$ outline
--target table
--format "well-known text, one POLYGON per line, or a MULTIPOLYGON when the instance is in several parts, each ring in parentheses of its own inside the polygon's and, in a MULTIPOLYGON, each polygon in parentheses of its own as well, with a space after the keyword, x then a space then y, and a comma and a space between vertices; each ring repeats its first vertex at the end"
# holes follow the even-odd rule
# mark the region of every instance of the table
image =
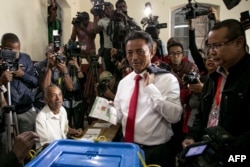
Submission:
POLYGON ((114 140, 117 136, 119 132, 119 130, 121 126, 120 124, 114 125, 110 124, 112 125, 108 128, 103 127, 99 128, 101 127, 94 127, 96 123, 108 123, 108 122, 101 120, 96 120, 92 122, 88 127, 84 129, 83 134, 84 136, 88 130, 91 129, 101 129, 101 131, 99 135, 99 136, 103 136, 107 139, 105 140, 109 142, 115 141, 114 140))

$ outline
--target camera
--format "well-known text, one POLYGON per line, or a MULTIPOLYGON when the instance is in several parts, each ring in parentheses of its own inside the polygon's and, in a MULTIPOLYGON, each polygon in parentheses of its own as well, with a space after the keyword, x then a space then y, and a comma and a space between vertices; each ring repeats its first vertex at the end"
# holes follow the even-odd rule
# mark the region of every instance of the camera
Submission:
POLYGON ((58 53, 56 53, 55 56, 57 62, 61 63, 65 63, 66 62, 66 58, 58 53))
POLYGON ((79 12, 77 12, 77 14, 75 18, 73 18, 71 24, 75 25, 76 26, 80 26, 81 24, 82 16, 81 18, 81 13, 79 12))
POLYGON ((191 72, 183 76, 183 80, 184 84, 196 84, 197 83, 197 79, 200 77, 198 73, 194 72, 191 72))
POLYGON ((109 6, 111 5, 110 2, 104 2, 104 0, 90 0, 93 5, 92 10, 91 8, 91 13, 96 16, 103 16, 104 14, 104 6, 109 6))
POLYGON ((58 34, 58 30, 53 30, 53 42, 54 50, 56 61, 61 63, 65 63, 65 59, 66 60, 64 56, 63 56, 59 53, 57 52, 60 50, 61 44, 60 35, 58 34))
POLYGON ((181 162, 183 167, 190 167, 188 166, 196 167, 200 167, 204 166, 209 167, 219 167, 224 166, 227 161, 230 154, 232 154, 233 148, 235 141, 234 137, 229 134, 226 130, 219 126, 209 128, 205 129, 205 134, 202 141, 190 145, 183 149, 179 156, 180 164, 181 162))
POLYGON ((14 52, 10 49, 1 49, 0 52, 0 58, 2 61, 2 63, 0 65, 0 69, 2 70, 17 71, 19 67, 19 65, 16 61, 16 52, 14 52))
POLYGON ((61 42, 60 37, 59 33, 58 35, 58 30, 53 30, 53 40, 54 52, 57 53, 60 49, 61 42))
POLYGON ((70 22, 74 25, 79 27, 79 25, 80 27, 83 21, 84 20, 89 19, 89 14, 86 12, 77 12, 76 17, 72 19, 72 22, 70 22))
POLYGON ((104 92, 109 88, 109 80, 104 80, 100 82, 97 87, 98 92, 100 96, 103 96, 104 92))
POLYGON ((82 48, 82 44, 78 42, 69 41, 67 45, 64 45, 64 54, 66 55, 67 59, 71 60, 73 57, 81 57, 82 48))
POLYGON ((150 2, 147 2, 145 5, 145 13, 147 13, 147 17, 145 17, 141 20, 141 24, 142 24, 144 28, 147 24, 146 30, 144 30, 150 34, 154 33, 158 30, 157 29, 167 28, 167 23, 159 23, 158 18, 160 17, 158 16, 153 16, 151 12, 152 12, 152 7, 150 2), (153 33, 150 33, 151 32, 153 33))
POLYGON ((183 10, 187 10, 187 13, 186 11, 185 16, 186 20, 194 19, 200 16, 208 15, 206 16, 211 20, 215 20, 215 17, 213 13, 211 13, 211 12, 208 8, 207 10, 205 9, 197 11, 198 5, 196 2, 194 5, 190 2, 192 1, 190 0, 189 1, 185 8, 183 8, 183 10))

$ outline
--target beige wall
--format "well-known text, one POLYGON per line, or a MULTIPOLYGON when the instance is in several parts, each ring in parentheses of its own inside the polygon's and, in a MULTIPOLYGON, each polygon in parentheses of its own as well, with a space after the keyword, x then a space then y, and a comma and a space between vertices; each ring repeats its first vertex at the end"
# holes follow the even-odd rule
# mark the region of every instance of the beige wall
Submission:
MULTIPOLYGON (((44 59, 44 49, 47 43, 47 3, 50 0, 0 0, 0 4, 1 8, 0 13, 0 20, 2 21, 0 29, 0 35, 1 35, 7 32, 12 32, 16 33, 19 37, 22 43, 22 51, 23 51, 31 55, 32 59, 36 61, 44 59)), ((63 24, 63 38, 62 40, 65 45, 70 37, 72 27, 71 22, 77 11, 89 11, 92 6, 90 0, 57 0, 60 6, 63 10, 62 14, 63 18, 62 22, 63 24)), ((170 27, 171 23, 171 11, 183 5, 187 4, 188 0, 151 0, 151 2, 153 9, 153 15, 159 15, 159 23, 167 22, 169 28, 161 30, 160 38, 165 41, 171 36, 171 31, 170 27)), ((239 19, 240 15, 240 12, 244 11, 249 10, 250 2, 246 0, 242 0, 239 5, 230 10, 227 9, 223 1, 224 0, 200 0, 197 2, 201 3, 212 4, 220 6, 219 15, 221 20, 231 18, 239 19)), ((128 8, 129 15, 135 18, 138 23, 140 23, 140 21, 143 17, 144 4, 150 0, 127 0, 128 8)), ((250 29, 246 31, 247 35, 248 45, 250 45, 250 29)), ((99 37, 96 38, 97 47, 99 47, 98 43, 99 37)), ((115 4, 116 0, 109 0, 114 4, 115 4)))

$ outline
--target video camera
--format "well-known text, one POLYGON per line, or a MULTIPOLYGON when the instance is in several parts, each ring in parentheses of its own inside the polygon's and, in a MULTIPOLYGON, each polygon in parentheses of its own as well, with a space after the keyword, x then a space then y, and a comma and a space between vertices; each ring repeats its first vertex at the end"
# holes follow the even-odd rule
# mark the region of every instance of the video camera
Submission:
POLYGON ((16 52, 14 52, 10 49, 4 48, 6 49, 1 49, 0 52, 0 58, 2 61, 2 63, 0 65, 0 69, 2 70, 17 71, 19 67, 19 65, 16 61, 16 52))
POLYGON ((221 127, 219 126, 209 128, 205 129, 205 134, 203 137, 203 141, 192 144, 183 149, 179 156, 180 160, 180 161, 183 165, 181 166, 190 167, 188 166, 197 167, 201 167, 205 166, 212 167, 219 167, 224 166, 228 159, 228 154, 232 153, 233 149, 232 146, 233 146, 235 142, 234 137, 233 137, 226 131, 221 127))
POLYGON ((77 17, 73 18, 71 23, 74 25, 79 27, 81 24, 83 19, 89 18, 88 17, 85 13, 81 12, 77 12, 76 16, 77 17))
POLYGON ((69 41, 67 45, 64 45, 64 54, 66 55, 67 59, 71 60, 74 57, 81 57, 82 50, 85 50, 86 48, 86 44, 84 42, 80 43, 79 42, 69 41))
POLYGON ((61 44, 60 35, 58 35, 58 31, 56 30, 54 30, 53 33, 53 37, 54 51, 55 55, 54 53, 57 62, 61 63, 65 63, 66 60, 64 56, 63 56, 59 53, 58 52, 60 49, 61 44))
POLYGON ((160 17, 158 16, 153 16, 151 13, 151 3, 149 2, 148 1, 145 5, 145 13, 148 13, 148 16, 143 18, 141 21, 142 26, 143 24, 143 29, 147 24, 146 30, 145 28, 145 32, 147 32, 151 35, 154 40, 156 40, 160 37, 158 37, 159 33, 159 29, 166 28, 167 28, 167 23, 159 23, 158 18, 160 17))
POLYGON ((211 12, 208 8, 208 10, 205 9, 197 11, 199 10, 197 10, 198 6, 198 4, 197 3, 193 4, 192 5, 191 0, 187 0, 189 1, 185 8, 182 9, 188 11, 185 14, 186 21, 187 20, 194 19, 198 17, 199 16, 207 15, 207 16, 210 20, 214 20, 215 18, 214 14, 212 13, 211 12))
POLYGON ((109 6, 112 4, 109 2, 104 2, 104 0, 90 0, 93 5, 92 10, 91 8, 91 13, 96 16, 103 16, 104 14, 104 6, 109 6))

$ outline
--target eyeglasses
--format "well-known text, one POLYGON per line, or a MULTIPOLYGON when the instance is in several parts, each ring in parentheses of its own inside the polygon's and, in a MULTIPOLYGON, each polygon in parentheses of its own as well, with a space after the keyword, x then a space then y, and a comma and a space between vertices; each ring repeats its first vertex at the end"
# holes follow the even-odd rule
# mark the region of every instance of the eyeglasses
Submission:
POLYGON ((205 47, 206 52, 207 52, 211 49, 216 50, 214 51, 219 51, 219 50, 221 47, 222 46, 227 44, 237 39, 239 37, 235 38, 228 40, 229 41, 219 43, 207 44, 205 47))
POLYGON ((182 52, 171 52, 170 51, 169 56, 179 56, 184 53, 182 52))

